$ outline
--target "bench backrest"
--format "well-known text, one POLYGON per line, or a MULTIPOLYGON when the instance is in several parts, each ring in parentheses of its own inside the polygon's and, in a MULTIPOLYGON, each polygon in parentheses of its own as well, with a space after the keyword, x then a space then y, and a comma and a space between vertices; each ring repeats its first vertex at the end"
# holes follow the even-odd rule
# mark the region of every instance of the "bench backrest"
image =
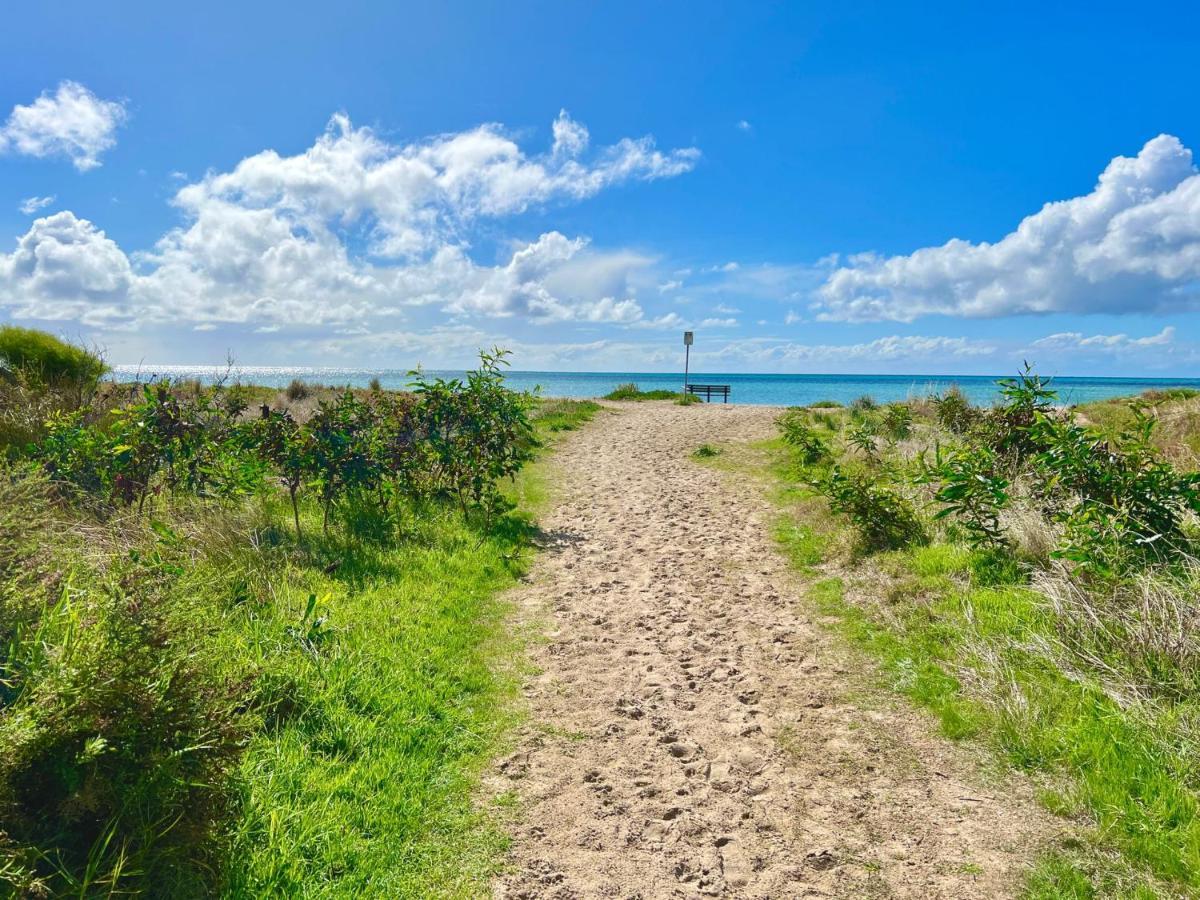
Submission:
POLYGON ((707 400, 711 401, 711 399, 714 394, 722 397, 727 403, 730 392, 730 385, 696 384, 686 384, 686 391, 691 394, 696 395, 703 394, 707 400))

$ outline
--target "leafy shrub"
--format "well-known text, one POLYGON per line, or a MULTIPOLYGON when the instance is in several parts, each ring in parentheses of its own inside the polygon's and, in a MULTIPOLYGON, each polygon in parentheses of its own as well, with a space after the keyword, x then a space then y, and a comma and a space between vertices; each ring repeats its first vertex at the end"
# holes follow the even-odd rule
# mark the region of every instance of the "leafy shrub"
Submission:
POLYGON ((379 377, 371 377, 369 384, 369 390, 374 393, 378 393, 382 391, 382 385, 379 377))
POLYGON ((20 375, 29 381, 75 393, 79 402, 91 394, 107 367, 99 356, 82 348, 63 341, 45 332, 7 325, 0 327, 0 373, 8 381, 20 375))
POLYGON ((851 402, 850 409, 853 413, 864 413, 874 411, 878 406, 874 399, 869 395, 862 395, 851 402))
POLYGON ((703 459, 715 457, 721 454, 722 450, 706 443, 701 445, 693 452, 693 456, 703 459))
POLYGON ((934 405, 935 415, 939 425, 955 434, 962 435, 967 434, 983 417, 982 411, 973 406, 957 386, 952 386, 943 394, 931 398, 934 405))
POLYGON ((1000 513, 1009 503, 1009 481, 997 473, 996 456, 990 448, 968 446, 939 457, 931 468, 925 470, 924 479, 938 483, 934 499, 944 507, 935 514, 935 520, 953 515, 966 530, 972 544, 978 547, 997 547, 1006 543, 1000 523, 1000 513))
POLYGON ((286 388, 285 393, 288 400, 294 402, 302 401, 312 396, 312 390, 308 384, 299 378, 293 378, 286 388))
POLYGON ((899 549, 914 544, 924 544, 927 540, 925 529, 911 503, 896 491, 884 483, 881 476, 873 472, 854 471, 835 465, 826 479, 816 485, 827 497, 832 511, 847 516, 858 532, 860 549, 871 551, 899 549))
POLYGON ((1052 413, 1057 394, 1050 387, 1050 381, 1034 374, 1027 363, 1024 369, 1016 378, 999 381, 1003 402, 993 409, 976 424, 982 439, 996 450, 1009 456, 1017 465, 1045 448, 1035 427, 1040 419, 1052 413))
POLYGON ((780 415, 776 420, 776 425, 781 430, 782 439, 796 450, 801 461, 806 465, 813 465, 828 459, 830 454, 830 447, 808 424, 806 411, 801 408, 791 408, 780 415))
POLYGON ((877 426, 874 420, 865 418, 851 428, 847 429, 845 433, 847 444, 869 460, 875 461, 877 452, 877 426))
POLYGON ((489 518, 502 505, 496 482, 515 474, 532 452, 534 437, 528 415, 533 398, 504 389, 501 366, 507 365, 505 352, 498 350, 482 354, 479 368, 468 373, 465 384, 458 380, 428 379, 417 372, 413 390, 420 402, 416 408, 419 425, 426 441, 436 489, 455 498, 463 508, 472 503, 483 509, 489 518))
POLYGON ((831 400, 822 400, 807 405, 811 409, 839 409, 843 407, 843 404, 837 401, 831 400))
POLYGON ((892 442, 903 440, 912 434, 913 416, 912 410, 904 403, 890 403, 885 407, 881 426, 883 434, 892 442))
POLYGON ((1040 495, 1048 513, 1063 523, 1067 532, 1059 555, 1098 573, 1114 573, 1142 559, 1167 561, 1186 547, 1185 514, 1200 512, 1200 473, 1180 473, 1164 460, 1151 441, 1155 421, 1139 410, 1133 426, 1111 441, 1069 420, 1042 416, 1032 430, 1031 440, 1043 448, 1036 458, 1040 495))

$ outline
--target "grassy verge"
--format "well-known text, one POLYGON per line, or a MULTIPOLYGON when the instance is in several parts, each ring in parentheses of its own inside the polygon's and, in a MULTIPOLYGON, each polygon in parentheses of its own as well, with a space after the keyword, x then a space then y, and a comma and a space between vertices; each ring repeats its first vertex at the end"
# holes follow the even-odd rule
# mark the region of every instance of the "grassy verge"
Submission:
MULTIPOLYGON (((222 501, 152 492, 141 512, 125 507, 99 519, 59 499, 34 466, 0 470, 0 884, 19 896, 204 896, 482 896, 506 839, 497 817, 472 802, 481 770, 511 724, 520 645, 508 630, 502 593, 526 567, 535 510, 548 495, 540 461, 533 461, 505 489, 511 509, 489 519, 456 503, 405 501, 386 508, 346 503, 326 535, 317 496, 301 496, 302 539, 296 534, 286 493, 268 489, 222 501)), ((529 412, 543 447, 600 409, 587 402, 544 401, 529 412)))
MULTIPOLYGON (((884 686, 934 713, 947 738, 984 743, 1004 765, 1031 774, 1040 785, 1045 807, 1079 824, 1079 835, 1035 862, 1023 891, 1026 898, 1183 897, 1200 892, 1200 819, 1197 815, 1200 760, 1195 751, 1200 705, 1193 696, 1121 702, 1095 672, 1069 665, 1049 649, 1063 641, 1062 625, 1045 595, 992 555, 949 539, 865 556, 856 552, 852 528, 830 513, 826 499, 805 482, 807 468, 795 449, 777 440, 756 447, 758 474, 769 474, 769 492, 780 511, 776 532, 781 548, 810 581, 809 599, 841 635, 876 662, 884 686)), ((709 464, 732 465, 729 452, 709 464)))
MULTIPOLYGON (((331 897, 373 896, 481 896, 507 839, 494 818, 471 804, 479 773, 513 719, 514 661, 520 651, 505 630, 506 607, 498 595, 524 569, 526 541, 532 530, 529 507, 544 503, 545 485, 536 463, 519 475, 511 491, 520 504, 503 525, 483 537, 455 514, 427 515, 415 521, 409 541, 359 557, 330 574, 311 566, 275 569, 272 614, 244 616, 233 631, 238 653, 260 654, 278 645, 280 632, 305 628, 303 613, 311 596, 328 615, 329 648, 280 658, 273 680, 302 695, 301 708, 290 720, 255 737, 245 757, 242 813, 232 834, 229 896, 297 895, 331 897)), ((600 408, 589 402, 553 401, 542 404, 534 418, 543 437, 580 427, 600 408)))

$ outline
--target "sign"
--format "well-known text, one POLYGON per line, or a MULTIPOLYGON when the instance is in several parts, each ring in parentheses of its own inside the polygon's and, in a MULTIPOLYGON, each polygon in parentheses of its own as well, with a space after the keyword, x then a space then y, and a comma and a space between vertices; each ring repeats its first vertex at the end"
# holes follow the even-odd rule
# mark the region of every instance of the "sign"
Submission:
POLYGON ((684 346, 690 347, 693 343, 693 331, 684 331, 684 346))

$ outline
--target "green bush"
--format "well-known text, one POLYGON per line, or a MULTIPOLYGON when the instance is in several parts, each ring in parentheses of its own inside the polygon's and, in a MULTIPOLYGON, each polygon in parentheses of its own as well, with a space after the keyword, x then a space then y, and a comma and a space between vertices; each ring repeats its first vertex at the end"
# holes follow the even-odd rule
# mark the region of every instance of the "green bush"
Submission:
POLYGON ((849 470, 835 464, 827 478, 816 485, 827 498, 833 511, 847 516, 858 533, 860 550, 869 551, 892 550, 927 542, 926 530, 911 503, 894 489, 883 482, 882 476, 876 473, 849 470))
POLYGON ((625 383, 617 386, 613 391, 605 395, 603 399, 615 401, 632 400, 636 401, 649 400, 659 400, 682 399, 687 396, 673 391, 662 389, 647 391, 640 390, 636 383, 625 383))
POLYGON ((1005 541, 999 518, 1001 512, 1009 503, 1009 481, 998 473, 995 453, 988 447, 967 446, 939 456, 933 465, 924 471, 924 480, 937 482, 934 499, 944 507, 934 515, 937 520, 953 515, 965 529, 972 545, 979 547, 1001 547, 1005 541))
POLYGON ((294 402, 302 401, 312 396, 312 390, 310 386, 300 378, 293 378, 287 386, 285 390, 285 395, 288 400, 294 402))
POLYGON ((94 390, 100 378, 107 370, 107 366, 96 354, 61 340, 45 332, 6 325, 0 327, 0 372, 8 381, 20 376, 32 382, 73 392, 81 399, 94 390))
POLYGON ((911 409, 904 403, 890 403, 885 406, 881 427, 883 434, 893 443, 907 438, 912 434, 913 415, 911 409))
POLYGON ((811 427, 807 421, 807 412, 802 408, 791 408, 780 415, 776 420, 776 424, 780 431, 784 441, 795 449, 801 461, 806 465, 813 465, 828 459, 830 454, 829 445, 811 427))
POLYGON ((1135 410, 1135 423, 1112 440, 1066 419, 1042 415, 1031 430, 1031 444, 1043 448, 1035 458, 1039 493, 1047 513, 1066 526, 1064 545, 1057 554, 1097 573, 1112 573, 1145 561, 1170 562, 1192 547, 1186 530, 1187 516, 1200 512, 1200 473, 1179 473, 1163 459, 1151 440, 1155 422, 1141 410, 1135 410))
POLYGON ((940 426, 955 434, 964 435, 983 418, 982 411, 973 406, 957 386, 952 386, 943 394, 932 397, 937 421, 940 426))

